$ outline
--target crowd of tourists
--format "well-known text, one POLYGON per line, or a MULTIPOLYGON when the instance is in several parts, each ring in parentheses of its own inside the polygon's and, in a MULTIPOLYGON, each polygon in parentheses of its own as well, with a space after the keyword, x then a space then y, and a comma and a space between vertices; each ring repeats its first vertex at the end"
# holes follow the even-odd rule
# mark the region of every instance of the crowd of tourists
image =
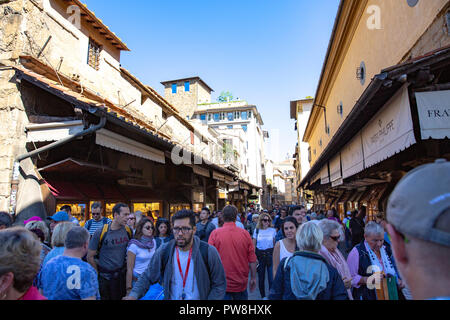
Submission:
POLYGON ((383 213, 377 214, 374 221, 368 221, 365 207, 347 213, 342 222, 335 209, 314 212, 298 205, 285 206, 275 205, 269 210, 249 208, 243 213, 231 204, 216 212, 205 207, 198 213, 188 210, 180 210, 169 219, 161 218, 155 219, 140 212, 131 212, 127 204, 119 203, 112 208, 113 219, 104 218, 102 204, 94 203, 91 207, 92 219, 82 224, 72 216, 70 206, 66 206, 48 218, 31 217, 18 227, 8 213, 0 213, 0 300, 249 300, 249 293, 259 290, 260 297, 265 300, 391 300, 414 299, 450 299, 450 192, 450 162, 438 161, 412 170, 397 185, 390 196, 387 206, 387 220, 383 213))

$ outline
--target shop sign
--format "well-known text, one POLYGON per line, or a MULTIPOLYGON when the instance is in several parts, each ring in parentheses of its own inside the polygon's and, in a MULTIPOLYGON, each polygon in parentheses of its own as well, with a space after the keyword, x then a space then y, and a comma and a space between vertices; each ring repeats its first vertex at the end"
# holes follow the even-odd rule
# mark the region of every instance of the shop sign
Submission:
POLYGON ((430 138, 435 139, 439 139, 450 138, 450 90, 443 90, 445 91, 422 92, 418 92, 415 94, 417 103, 421 132, 421 138, 425 140, 430 138))

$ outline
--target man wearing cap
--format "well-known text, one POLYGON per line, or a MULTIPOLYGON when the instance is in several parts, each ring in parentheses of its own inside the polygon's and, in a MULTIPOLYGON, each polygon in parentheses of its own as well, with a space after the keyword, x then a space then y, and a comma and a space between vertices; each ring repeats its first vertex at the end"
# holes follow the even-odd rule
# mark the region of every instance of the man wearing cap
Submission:
POLYGON ((389 198, 387 209, 387 229, 390 236, 396 262, 400 273, 410 289, 414 300, 432 299, 437 300, 450 300, 450 166, 450 162, 439 158, 435 163, 423 165, 411 171, 399 182, 389 198))
POLYGON ((52 216, 46 218, 51 221, 50 224, 50 228, 52 234, 53 232, 53 231, 57 224, 58 224, 62 222, 69 221, 69 216, 67 212, 65 211, 59 211, 52 216))

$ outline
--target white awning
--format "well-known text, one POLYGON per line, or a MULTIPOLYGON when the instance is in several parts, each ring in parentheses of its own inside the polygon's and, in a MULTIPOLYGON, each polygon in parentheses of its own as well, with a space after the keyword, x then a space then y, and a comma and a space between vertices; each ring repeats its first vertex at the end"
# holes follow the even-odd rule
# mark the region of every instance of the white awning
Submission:
POLYGON ((218 171, 213 171, 213 179, 216 180, 220 181, 225 182, 225 176, 223 174, 216 172, 218 171))
POLYGON ((201 167, 197 165, 193 165, 192 168, 194 173, 202 176, 208 178, 210 178, 210 171, 207 169, 201 167))
POLYGON ((96 132, 96 144, 115 150, 145 159, 160 163, 165 164, 165 157, 164 152, 153 148, 133 140, 110 131, 105 129, 102 129, 96 132))
POLYGON ((330 180, 328 169, 328 162, 322 169, 320 172, 321 182, 321 184, 327 184, 331 181, 330 180))
POLYGON ((48 142, 57 141, 68 137, 76 134, 84 130, 83 124, 81 120, 74 120, 76 121, 55 122, 51 123, 37 124, 31 124, 26 127, 27 133, 27 142, 48 142))
POLYGON ((361 135, 359 132, 341 151, 342 168, 342 172, 343 180, 351 176, 364 170, 364 162, 361 135))
POLYGON ((416 143, 413 127, 408 91, 408 85, 406 84, 393 96, 362 130, 362 136, 365 165, 366 169, 402 151, 416 143))
POLYGON ((422 139, 439 139, 450 138, 450 90, 444 91, 422 92, 416 92, 416 98, 420 123, 421 133, 422 139))
POLYGON ((343 183, 342 179, 341 166, 341 155, 340 153, 334 157, 330 162, 330 180, 333 186, 339 185, 343 183))

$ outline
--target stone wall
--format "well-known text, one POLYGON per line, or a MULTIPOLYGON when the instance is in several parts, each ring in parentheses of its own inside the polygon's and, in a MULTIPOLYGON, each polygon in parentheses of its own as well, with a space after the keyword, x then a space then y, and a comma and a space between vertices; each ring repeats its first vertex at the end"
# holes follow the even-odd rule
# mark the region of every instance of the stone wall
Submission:
POLYGON ((447 25, 446 16, 450 9, 450 2, 445 9, 437 16, 435 20, 432 24, 419 39, 407 56, 405 60, 421 56, 434 50, 448 46, 450 46, 450 26, 447 25))
POLYGON ((166 85, 164 93, 164 98, 171 104, 179 111, 181 116, 185 118, 188 116, 191 118, 197 106, 197 94, 198 90, 197 88, 198 84, 191 81, 190 86, 190 92, 185 92, 184 82, 177 82, 177 94, 172 93, 172 85, 166 85))

